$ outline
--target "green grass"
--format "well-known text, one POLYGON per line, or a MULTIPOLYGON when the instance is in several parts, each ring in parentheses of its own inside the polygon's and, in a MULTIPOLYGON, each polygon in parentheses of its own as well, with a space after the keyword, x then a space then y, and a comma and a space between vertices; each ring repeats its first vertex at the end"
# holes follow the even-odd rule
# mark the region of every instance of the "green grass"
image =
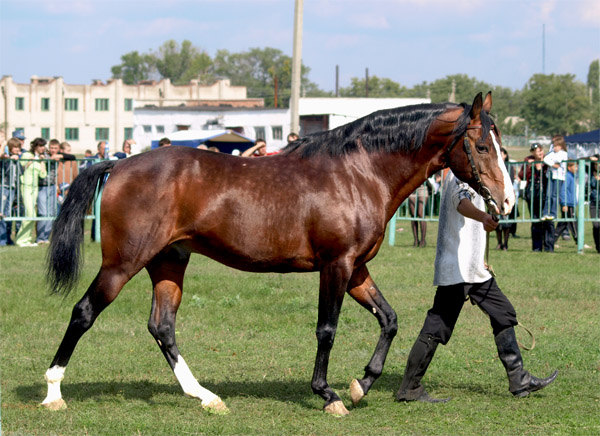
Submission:
MULTIPOLYGON (((283 434, 299 435, 428 434, 570 434, 599 434, 600 394, 600 292, 599 279, 600 255, 588 250, 580 256, 573 242, 560 241, 554 254, 530 252, 529 225, 519 224, 520 239, 511 239, 509 252, 491 251, 491 259, 500 285, 516 307, 520 321, 534 332, 538 346, 532 351, 523 353, 526 367, 538 376, 546 376, 556 367, 560 372, 556 383, 526 399, 518 400, 509 395, 506 377, 497 356, 488 320, 476 307, 466 303, 449 345, 439 348, 424 380, 432 396, 454 397, 448 404, 401 404, 393 401, 409 351, 435 295, 432 283, 436 225, 430 223, 427 248, 413 249, 409 223, 400 222, 395 247, 384 246, 370 265, 372 275, 399 317, 399 333, 392 346, 384 372, 360 406, 351 409, 347 384, 355 377, 361 377, 380 333, 375 318, 349 298, 345 300, 329 370, 329 381, 352 412, 340 420, 322 413, 322 400, 311 393, 310 382, 316 348, 317 274, 250 274, 233 270, 200 256, 193 256, 186 277, 183 302, 177 318, 177 337, 181 352, 200 383, 222 397, 232 412, 225 417, 205 413, 197 400, 186 398, 146 327, 151 301, 150 281, 144 271, 132 280, 81 340, 68 367, 62 389, 68 410, 53 412, 37 407, 47 392, 43 376, 63 336, 73 306, 94 277, 100 263, 99 246, 86 243, 84 273, 78 289, 65 299, 46 294, 43 272, 45 248, 0 248, 0 306, 1 332, 0 341, 2 433, 7 434, 62 435, 283 434)), ((525 343, 529 340, 523 332, 516 330, 525 343)))

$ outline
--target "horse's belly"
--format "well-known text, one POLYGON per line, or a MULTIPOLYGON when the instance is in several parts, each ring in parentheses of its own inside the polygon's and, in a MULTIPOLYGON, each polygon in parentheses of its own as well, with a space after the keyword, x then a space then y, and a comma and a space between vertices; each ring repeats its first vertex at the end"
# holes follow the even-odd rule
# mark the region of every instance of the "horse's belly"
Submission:
POLYGON ((253 272, 300 272, 315 271, 315 261, 309 253, 303 254, 301 250, 295 251, 287 250, 276 244, 254 244, 250 246, 240 241, 217 241, 206 238, 196 238, 188 243, 192 251, 202 254, 228 266, 241 270, 253 272))

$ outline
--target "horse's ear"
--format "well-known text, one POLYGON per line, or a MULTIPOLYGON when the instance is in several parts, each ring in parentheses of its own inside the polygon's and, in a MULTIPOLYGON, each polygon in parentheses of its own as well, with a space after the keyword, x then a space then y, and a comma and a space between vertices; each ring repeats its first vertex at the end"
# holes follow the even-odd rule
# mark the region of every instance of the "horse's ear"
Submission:
POLYGON ((478 93, 474 99, 471 109, 470 114, 470 118, 475 121, 480 119, 480 113, 482 109, 482 92, 478 93))
POLYGON ((483 102, 483 110, 489 114, 491 110, 492 104, 492 93, 493 92, 489 91, 486 96, 483 102))

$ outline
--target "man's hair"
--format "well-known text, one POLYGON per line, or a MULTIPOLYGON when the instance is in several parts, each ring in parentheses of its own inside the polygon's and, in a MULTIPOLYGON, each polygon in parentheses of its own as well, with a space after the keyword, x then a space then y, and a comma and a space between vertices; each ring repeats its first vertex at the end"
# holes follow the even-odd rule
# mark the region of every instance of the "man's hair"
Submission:
POLYGON ((60 146, 60 141, 59 141, 56 139, 51 139, 48 144, 49 146, 52 145, 56 145, 60 146))
POLYGON ((66 147, 71 145, 67 142, 65 141, 61 143, 60 143, 59 147, 61 150, 65 150, 66 147))
POLYGON ((262 143, 264 143, 266 146, 266 142, 265 139, 261 138, 257 138, 255 141, 255 144, 262 143))
POLYGON ((161 147, 165 145, 166 144, 171 144, 171 142, 169 138, 165 137, 161 139, 160 139, 158 143, 158 146, 161 147))
POLYGON ((101 145, 102 147, 102 144, 106 145, 106 141, 99 141, 97 145, 97 148, 99 152, 101 145))

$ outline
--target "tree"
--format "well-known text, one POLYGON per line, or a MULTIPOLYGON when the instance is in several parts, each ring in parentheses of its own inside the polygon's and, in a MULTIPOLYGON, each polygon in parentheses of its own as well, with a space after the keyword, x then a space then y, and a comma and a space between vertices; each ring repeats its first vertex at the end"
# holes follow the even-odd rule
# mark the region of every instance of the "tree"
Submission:
POLYGON ((122 79, 125 84, 131 85, 143 80, 148 80, 151 76, 154 70, 155 60, 150 54, 140 54, 136 51, 132 51, 121 56, 121 64, 111 67, 112 77, 115 79, 122 79))
POLYGON ((591 112, 590 116, 591 120, 591 124, 590 128, 595 129, 600 128, 600 60, 596 59, 590 64, 587 79, 587 84, 590 100, 591 108, 591 112))
POLYGON ((193 46, 189 40, 185 40, 179 45, 175 40, 168 40, 163 44, 153 56, 155 60, 155 65, 158 72, 163 78, 169 78, 173 84, 186 84, 192 79, 198 79, 204 83, 213 79, 212 75, 208 72, 213 62, 208 54, 193 46))
MULTIPOLYGON (((212 72, 215 76, 228 77, 233 85, 246 85, 248 98, 263 98, 267 107, 273 107, 275 94, 275 78, 277 78, 278 86, 278 106, 285 107, 289 106, 291 86, 291 69, 292 61, 291 57, 284 54, 281 50, 267 47, 263 49, 253 48, 246 52, 238 53, 232 53, 226 50, 219 50, 214 58, 212 72)), ((306 95, 316 95, 321 92, 316 84, 309 81, 307 76, 310 70, 308 67, 302 66, 301 76, 302 88, 306 95)))
MULTIPOLYGON (((406 88, 388 78, 380 78, 374 75, 369 77, 368 82, 368 97, 387 98, 402 97, 405 92, 406 94, 406 88)), ((366 78, 352 78, 350 87, 340 88, 340 96, 345 97, 366 97, 366 78)))
POLYGON ((523 97, 523 103, 521 114, 531 128, 539 134, 547 135, 560 134, 570 134, 588 129, 589 103, 584 83, 575 81, 575 76, 571 74, 557 75, 550 75, 536 74, 531 77, 522 93, 523 97))

